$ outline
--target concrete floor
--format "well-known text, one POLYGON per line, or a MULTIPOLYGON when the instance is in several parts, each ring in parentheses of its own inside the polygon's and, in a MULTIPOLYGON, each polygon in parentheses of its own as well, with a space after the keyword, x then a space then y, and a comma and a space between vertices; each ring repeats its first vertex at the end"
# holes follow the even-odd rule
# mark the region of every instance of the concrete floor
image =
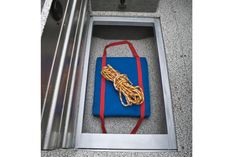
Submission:
POLYGON ((172 98, 174 115, 177 136, 177 140, 178 152, 162 152, 158 153, 148 152, 103 152, 83 150, 63 149, 56 150, 50 151, 42 151, 42 157, 51 156, 57 157, 58 156, 78 157, 83 156, 115 156, 134 157, 138 156, 142 157, 144 156, 167 157, 187 157, 192 156, 192 0, 160 0, 158 9, 156 13, 138 13, 116 12, 92 12, 92 15, 101 15, 124 16, 131 16, 154 17, 160 17, 162 26, 164 40, 166 52, 172 98))

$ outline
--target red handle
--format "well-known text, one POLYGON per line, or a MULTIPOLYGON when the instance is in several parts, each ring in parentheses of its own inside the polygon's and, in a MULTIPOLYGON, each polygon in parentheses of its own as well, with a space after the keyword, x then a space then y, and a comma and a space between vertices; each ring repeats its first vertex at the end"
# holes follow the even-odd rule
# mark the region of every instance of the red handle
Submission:
MULTIPOLYGON (((143 87, 142 78, 142 70, 141 65, 140 58, 135 49, 133 45, 128 41, 121 41, 117 42, 114 42, 109 44, 105 46, 104 51, 102 58, 102 67, 105 66, 106 66, 106 62, 107 48, 120 45, 127 44, 128 44, 129 47, 133 55, 136 59, 137 68, 138 74, 138 83, 141 88, 144 89, 143 87)), ((101 82, 100 102, 100 116, 102 132, 105 133, 107 133, 105 126, 104 115, 105 97, 105 93, 106 81, 104 77, 102 77, 101 82)), ((132 129, 131 134, 135 134, 140 126, 144 118, 145 110, 145 103, 144 101, 141 105, 140 103, 140 117, 134 128, 132 129)))
POLYGON ((125 40, 125 41, 114 42, 107 45, 106 45, 104 49, 103 58, 106 57, 107 52, 107 48, 109 48, 115 46, 127 44, 129 47, 132 53, 135 58, 138 57, 139 57, 139 56, 136 51, 133 45, 132 46, 132 42, 131 44, 130 42, 125 40))

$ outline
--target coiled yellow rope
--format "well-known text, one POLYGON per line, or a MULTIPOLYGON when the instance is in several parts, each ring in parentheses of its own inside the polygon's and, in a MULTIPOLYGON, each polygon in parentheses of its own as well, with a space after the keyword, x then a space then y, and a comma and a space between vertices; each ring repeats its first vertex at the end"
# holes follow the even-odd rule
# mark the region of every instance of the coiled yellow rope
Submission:
POLYGON ((142 88, 139 86, 132 86, 132 84, 128 78, 125 74, 121 74, 111 66, 108 63, 108 65, 103 67, 101 73, 104 78, 113 82, 115 89, 119 91, 119 94, 120 100, 123 106, 130 106, 134 104, 139 105, 143 103, 144 99, 144 94, 142 88), (121 95, 122 93, 125 97, 127 104, 123 102, 122 95, 121 95))

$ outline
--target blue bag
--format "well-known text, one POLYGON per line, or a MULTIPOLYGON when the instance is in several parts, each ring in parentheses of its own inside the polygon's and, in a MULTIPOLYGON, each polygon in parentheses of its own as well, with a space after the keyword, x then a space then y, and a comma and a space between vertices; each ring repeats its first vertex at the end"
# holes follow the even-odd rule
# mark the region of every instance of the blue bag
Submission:
POLYGON ((103 57, 98 57, 96 61, 95 78, 94 93, 93 110, 92 112, 94 116, 100 116, 102 129, 103 133, 106 133, 105 123, 104 121, 104 117, 141 117, 134 128, 131 133, 136 133, 136 132, 141 124, 142 120, 150 116, 150 99, 148 71, 148 67, 147 62, 145 57, 139 57, 136 51, 131 43, 127 41, 121 41, 119 42, 111 43, 105 47, 103 57), (102 67, 108 64, 121 73, 127 75, 129 79, 133 84, 133 86, 138 86, 139 84, 138 80, 140 79, 142 83, 144 95, 144 101, 143 105, 134 105, 126 107, 122 105, 119 97, 119 93, 114 87, 112 81, 105 80, 102 88, 102 77, 101 73, 102 67), (123 44, 128 44, 129 47, 134 56, 135 57, 106 57, 106 48, 113 46, 120 45, 123 44), (101 90, 105 88, 103 92, 104 97, 102 99, 104 103, 101 103, 101 90), (138 71, 140 75, 138 76, 138 71))
MULTIPOLYGON (((120 100, 118 91, 114 88, 113 84, 114 83, 110 81, 106 81, 105 100, 105 105, 104 116, 107 117, 139 117, 140 115, 140 105, 134 105, 126 107, 122 105, 120 100)), ((129 79, 133 84, 134 85, 138 85, 138 77, 137 70, 136 59, 132 57, 107 57, 106 62, 121 73, 127 75, 129 79)), ((98 57, 96 61, 95 80, 94 92, 93 111, 93 115, 95 116, 99 116, 100 112, 100 96, 101 82, 102 74, 101 76, 102 64, 102 57, 98 57)), ((141 64, 142 68, 142 76, 144 89, 145 113, 145 117, 149 117, 150 115, 150 98, 149 87, 148 68, 146 58, 142 57, 140 57, 141 64)))

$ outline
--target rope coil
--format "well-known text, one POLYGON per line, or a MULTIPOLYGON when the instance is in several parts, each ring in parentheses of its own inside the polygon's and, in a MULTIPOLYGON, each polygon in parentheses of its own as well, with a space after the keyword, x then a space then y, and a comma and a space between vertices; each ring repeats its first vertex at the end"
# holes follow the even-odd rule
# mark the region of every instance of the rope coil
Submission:
POLYGON ((123 106, 127 107, 128 106, 132 106, 133 104, 138 105, 142 104, 144 101, 144 94, 142 88, 139 86, 133 86, 131 81, 128 79, 127 75, 123 74, 122 74, 116 70, 111 66, 108 64, 107 66, 103 66, 101 73, 104 78, 113 82, 113 84, 116 90, 119 91, 119 97, 121 102, 123 106), (122 93, 125 96, 126 102, 125 104, 122 98, 122 93))

